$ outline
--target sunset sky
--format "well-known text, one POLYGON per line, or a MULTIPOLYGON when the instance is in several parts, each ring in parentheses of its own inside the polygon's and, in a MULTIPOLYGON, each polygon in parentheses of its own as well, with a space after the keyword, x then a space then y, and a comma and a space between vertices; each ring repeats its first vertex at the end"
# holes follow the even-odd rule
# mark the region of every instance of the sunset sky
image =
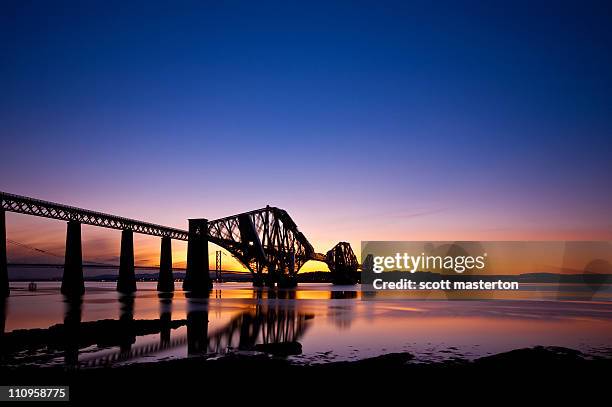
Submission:
MULTIPOLYGON (((577 2, 509 2, 505 7, 477 1, 460 7, 452 2, 303 2, 157 2, 91 1, 86 2, 2 1, 0 9, 0 190, 186 229, 188 217, 213 219, 270 205, 286 209, 319 252, 325 252, 339 241, 349 241, 358 252, 361 240, 534 240, 612 239, 612 5, 577 2)), ((9 213, 7 217, 9 262, 62 262, 65 223, 9 213), (47 254, 34 252, 14 242, 46 250, 47 254)), ((85 260, 111 262, 118 259, 120 232, 83 227, 85 260)), ((136 262, 140 265, 158 264, 159 238, 136 236, 136 262)), ((185 265, 186 244, 174 243, 175 265, 185 265)))

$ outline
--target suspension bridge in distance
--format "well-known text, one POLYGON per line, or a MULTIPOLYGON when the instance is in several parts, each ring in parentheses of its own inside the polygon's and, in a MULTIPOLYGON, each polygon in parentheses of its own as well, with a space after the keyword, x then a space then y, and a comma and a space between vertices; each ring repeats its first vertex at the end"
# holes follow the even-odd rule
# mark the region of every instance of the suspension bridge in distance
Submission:
POLYGON ((61 290, 64 295, 73 297, 84 295, 84 285, 81 234, 81 225, 85 224, 122 231, 117 291, 127 294, 136 292, 133 233, 161 237, 161 246, 157 290, 163 292, 174 292, 174 279, 172 271, 172 240, 187 241, 187 264, 182 289, 193 295, 206 295, 212 287, 208 259, 208 243, 211 242, 225 249, 251 272, 254 286, 283 287, 296 287, 298 270, 308 261, 313 260, 326 263, 332 273, 334 284, 355 284, 359 262, 348 242, 340 242, 325 254, 317 253, 293 220, 285 210, 271 206, 210 221, 204 218, 188 219, 188 231, 99 212, 0 191, 0 295, 6 297, 10 294, 7 259, 6 212, 11 212, 59 220, 67 222, 65 252, 61 290))

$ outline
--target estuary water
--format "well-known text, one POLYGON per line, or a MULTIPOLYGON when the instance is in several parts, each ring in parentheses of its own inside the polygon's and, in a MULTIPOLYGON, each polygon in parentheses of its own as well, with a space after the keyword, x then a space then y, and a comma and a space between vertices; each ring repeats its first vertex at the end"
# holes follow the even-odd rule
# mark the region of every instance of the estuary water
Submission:
MULTIPOLYGON (((155 282, 138 282, 138 292, 132 297, 122 297, 115 290, 115 282, 87 282, 83 301, 67 303, 59 292, 60 282, 39 282, 35 291, 28 291, 28 283, 12 282, 10 296, 3 305, 2 365, 47 365, 62 364, 89 367, 158 361, 204 355, 213 358, 229 353, 252 355, 266 354, 289 359, 294 363, 320 363, 355 360, 396 352, 409 352, 420 362, 440 361, 456 358, 469 359, 537 345, 567 347, 593 355, 612 355, 612 303, 607 296, 586 301, 571 297, 547 296, 548 287, 531 287, 531 291, 539 294, 521 299, 504 298, 495 300, 388 299, 370 300, 362 297, 358 286, 333 286, 328 284, 306 283, 293 290, 254 289, 249 283, 216 283, 208 299, 186 298, 185 293, 177 289, 172 298, 159 298, 155 282)), ((576 291, 577 287, 568 287, 568 292, 576 291)))

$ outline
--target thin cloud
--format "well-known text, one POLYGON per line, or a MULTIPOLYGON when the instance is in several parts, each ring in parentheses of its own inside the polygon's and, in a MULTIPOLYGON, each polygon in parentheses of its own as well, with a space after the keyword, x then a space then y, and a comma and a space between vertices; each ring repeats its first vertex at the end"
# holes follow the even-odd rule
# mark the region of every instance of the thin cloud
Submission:
POLYGON ((448 210, 448 208, 441 208, 437 209, 427 210, 417 212, 405 213, 402 212, 398 213, 391 213, 384 215, 379 215, 382 216, 394 218, 408 219, 421 217, 435 214, 443 212, 448 210))

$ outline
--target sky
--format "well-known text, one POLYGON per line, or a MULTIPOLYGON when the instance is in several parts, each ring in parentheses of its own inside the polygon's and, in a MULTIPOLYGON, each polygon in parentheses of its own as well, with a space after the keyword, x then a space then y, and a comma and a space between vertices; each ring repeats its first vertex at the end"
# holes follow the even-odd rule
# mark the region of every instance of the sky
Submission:
MULTIPOLYGON (((325 252, 339 241, 349 241, 358 253, 361 240, 612 240, 612 159, 612 6, 606 2, 450 2, 324 1, 299 2, 9 1, 0 4, 0 190, 186 229, 188 217, 218 218, 270 205, 286 209, 318 252, 325 252)), ((62 255, 64 248, 64 223, 7 213, 7 239, 62 255)), ((118 258, 120 232, 84 227, 84 257, 90 261, 114 261, 118 258)), ((137 265, 158 264, 159 239, 139 235, 135 240, 137 265)), ((54 257, 9 242, 9 261, 52 261, 54 257)), ((186 246, 174 244, 174 265, 184 265, 186 246)), ((325 268, 315 263, 306 269, 325 268)))

